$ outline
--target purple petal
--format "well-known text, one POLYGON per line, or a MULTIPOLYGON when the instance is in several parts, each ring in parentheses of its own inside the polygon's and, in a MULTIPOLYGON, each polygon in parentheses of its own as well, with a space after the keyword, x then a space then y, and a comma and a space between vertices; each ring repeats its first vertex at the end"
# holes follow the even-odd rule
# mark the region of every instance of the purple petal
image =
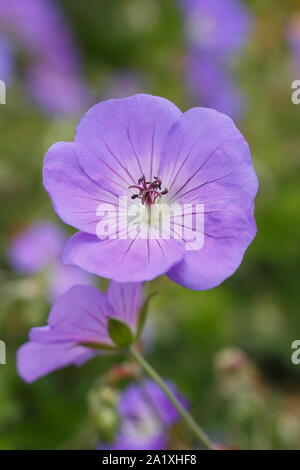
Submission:
POLYGON ((101 443, 97 446, 97 450, 163 450, 167 448, 167 444, 168 440, 166 433, 162 431, 158 431, 155 435, 148 437, 143 437, 141 434, 134 437, 134 438, 129 434, 123 433, 119 435, 115 442, 111 444, 107 444, 101 443))
POLYGON ((97 237, 79 232, 69 239, 65 248, 63 261, 67 264, 75 265, 94 274, 121 282, 140 282, 153 279, 159 275, 163 274, 182 259, 184 252, 183 246, 173 239, 167 240, 148 240, 136 239, 132 240, 110 239, 101 241, 97 237))
POLYGON ((120 283, 111 281, 107 293, 107 299, 114 311, 117 318, 123 321, 132 327, 133 331, 136 331, 137 319, 140 309, 142 305, 142 283, 120 283))
POLYGON ((256 228, 253 216, 253 199, 256 193, 258 184, 247 143, 229 118, 222 114, 206 108, 196 108, 189 111, 174 125, 166 139, 163 149, 165 157, 161 172, 169 187, 168 199, 170 203, 176 202, 194 204, 193 211, 196 212, 196 204, 204 204, 204 227, 200 227, 204 236, 204 247, 198 250, 186 251, 182 262, 172 268, 168 274, 171 279, 189 288, 202 290, 214 287, 219 284, 236 270, 241 262, 245 251, 255 235, 256 228))
POLYGON ((102 189, 83 171, 79 164, 74 145, 73 143, 60 142, 53 145, 48 151, 45 157, 43 175, 45 188, 52 199, 55 210, 64 222, 84 231, 84 232, 96 234, 96 226, 100 219, 97 215, 97 209, 100 204, 111 204, 115 205, 118 201, 116 197, 112 196, 109 192, 102 189))
POLYGON ((165 140, 162 150, 164 157, 161 163, 160 175, 169 191, 166 201, 174 202, 178 200, 182 202, 189 202, 197 190, 216 182, 235 184, 254 197, 257 191, 258 184, 256 175, 252 165, 251 155, 247 143, 230 118, 216 111, 206 108, 193 108, 182 115, 180 119, 174 124, 165 140))
POLYGON ((93 180, 105 187, 117 195, 128 195, 128 187, 133 184, 144 174, 151 180, 157 173, 161 152, 162 143, 170 127, 181 113, 175 105, 165 99, 148 95, 136 95, 131 97, 117 100, 109 100, 98 104, 89 110, 79 123, 75 139, 75 144, 81 166, 93 180))
MULTIPOLYGON (((138 386, 134 384, 133 385, 129 385, 122 395, 119 406, 119 410, 122 416, 126 416, 130 417, 134 408, 136 413, 141 415, 150 413, 152 414, 151 406, 148 400, 153 403, 160 417, 160 423, 163 428, 164 425, 169 426, 174 424, 180 417, 177 410, 157 384, 153 381, 149 379, 146 379, 138 386)), ((186 399, 182 396, 170 381, 165 381, 168 386, 177 397, 183 406, 187 408, 188 406, 186 399)))
POLYGON ((241 263, 245 252, 247 248, 255 236, 256 232, 256 227, 253 215, 253 205, 249 195, 244 195, 244 200, 248 199, 248 207, 245 206, 244 213, 236 207, 234 211, 226 213, 213 214, 205 218, 205 231, 204 244, 201 250, 186 251, 183 260, 169 271, 168 276, 171 280, 188 288, 196 290, 206 290, 217 286, 236 271, 241 263))
POLYGON ((107 332, 107 317, 111 311, 104 294, 94 287, 77 285, 73 287, 58 300, 54 305, 50 313, 48 320, 48 326, 41 328, 35 328, 31 330, 30 337, 31 341, 42 343, 62 342, 85 343, 92 343, 96 342, 112 344, 107 332))
MULTIPOLYGON (((101 443, 97 448, 101 450, 111 449, 114 450, 155 450, 166 449, 168 442, 168 428, 174 424, 179 418, 178 412, 156 383, 151 380, 145 380, 138 384, 129 385, 124 391, 121 396, 118 407, 121 419, 120 429, 117 435, 115 442, 109 445, 101 443)), ((173 385, 168 382, 168 385, 176 395, 184 407, 188 407, 186 400, 176 389, 173 385)))
POLYGON ((78 366, 95 355, 95 351, 89 349, 81 346, 74 346, 74 344, 54 344, 56 345, 41 344, 29 342, 23 345, 19 350, 17 354, 17 366, 18 372, 24 381, 30 383, 53 371, 67 366, 72 364, 78 366))

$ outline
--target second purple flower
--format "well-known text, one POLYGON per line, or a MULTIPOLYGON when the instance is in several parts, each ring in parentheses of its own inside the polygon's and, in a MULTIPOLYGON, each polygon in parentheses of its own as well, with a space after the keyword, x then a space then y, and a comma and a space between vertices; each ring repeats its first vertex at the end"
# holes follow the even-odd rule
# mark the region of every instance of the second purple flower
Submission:
POLYGON ((55 370, 72 364, 79 366, 102 350, 111 350, 127 346, 137 338, 139 334, 140 309, 142 305, 142 285, 138 283, 134 284, 122 284, 111 282, 106 295, 92 286, 77 285, 68 290, 53 306, 50 313, 47 326, 32 329, 30 333, 30 340, 19 349, 17 363, 20 376, 27 382, 32 382, 55 370))

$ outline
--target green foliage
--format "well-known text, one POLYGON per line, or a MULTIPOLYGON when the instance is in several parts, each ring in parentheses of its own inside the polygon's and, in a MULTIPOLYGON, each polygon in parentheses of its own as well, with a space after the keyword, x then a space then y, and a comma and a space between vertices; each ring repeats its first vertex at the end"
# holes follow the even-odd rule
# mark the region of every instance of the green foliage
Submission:
POLYGON ((115 318, 110 317, 108 323, 108 330, 110 337, 115 345, 121 348, 125 348, 130 345, 133 341, 134 337, 132 332, 129 326, 125 323, 115 318))

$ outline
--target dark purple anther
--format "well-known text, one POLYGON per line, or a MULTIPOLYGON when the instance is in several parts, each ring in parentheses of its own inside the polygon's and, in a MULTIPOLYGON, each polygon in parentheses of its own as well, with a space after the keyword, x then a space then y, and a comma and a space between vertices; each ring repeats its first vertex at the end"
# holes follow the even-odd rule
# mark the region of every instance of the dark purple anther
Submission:
POLYGON ((138 194, 133 194, 130 199, 134 199, 138 198, 142 200, 142 204, 146 204, 150 205, 155 203, 156 199, 168 193, 168 189, 161 190, 162 183, 159 177, 155 176, 152 181, 147 181, 144 175, 138 179, 137 185, 128 186, 130 190, 132 188, 140 190, 138 194))

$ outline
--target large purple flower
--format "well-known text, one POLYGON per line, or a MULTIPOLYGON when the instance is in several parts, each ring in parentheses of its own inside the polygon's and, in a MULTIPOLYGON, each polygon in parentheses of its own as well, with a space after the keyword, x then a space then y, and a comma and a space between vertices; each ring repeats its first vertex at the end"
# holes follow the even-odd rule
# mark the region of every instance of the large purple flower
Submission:
POLYGON ((109 328, 109 320, 113 318, 126 324, 133 336, 137 333, 138 323, 138 316, 142 302, 142 284, 122 284, 111 282, 106 296, 94 287, 79 285, 73 287, 58 300, 53 306, 48 319, 48 325, 44 327, 33 328, 30 333, 30 341, 21 347, 18 352, 17 365, 20 376, 27 382, 31 382, 55 370, 72 364, 79 366, 99 352, 97 349, 115 349, 109 328))
POLYGON ((136 95, 125 99, 104 101, 91 108, 78 125, 74 143, 59 142, 50 148, 44 161, 44 185, 51 197, 56 211, 64 221, 80 230, 68 241, 64 254, 64 263, 76 265, 95 274, 122 282, 137 282, 151 279, 165 273, 174 281, 187 287, 198 290, 211 288, 219 284, 237 269, 242 260, 243 254, 255 235, 256 229, 253 213, 253 199, 257 190, 257 179, 253 168, 248 145, 230 118, 211 109, 195 108, 183 113, 175 105, 164 99, 148 95, 136 95), (98 226, 104 215, 98 208, 108 204, 108 215, 114 216, 119 210, 120 197, 127 198, 127 212, 139 210, 139 216, 130 222, 138 227, 134 236, 121 222, 115 237, 108 236, 99 238, 98 226), (171 237, 155 237, 148 227, 159 220, 161 207, 173 208, 175 203, 184 209, 189 208, 187 215, 204 216, 204 226, 192 223, 189 217, 179 218, 174 215, 171 219, 171 237), (196 248, 191 242, 195 237, 204 242, 196 248))
MULTIPOLYGON (((26 60, 25 77, 24 81, 28 90, 39 105, 48 112, 61 115, 74 113, 80 111, 87 103, 87 92, 81 81, 79 67, 79 60, 74 45, 74 41, 71 33, 56 2, 48 0, 0 0, 0 30, 7 43, 14 44, 14 50, 1 47, 0 39, 0 73, 2 72, 1 65, 4 60, 12 70, 15 52, 24 56, 26 60)), ((6 79, 4 74, 0 79, 6 79)))
MULTIPOLYGON (((98 449, 103 450, 162 450, 167 448, 168 440, 168 430, 179 418, 178 412, 160 388, 151 380, 145 380, 138 385, 133 384, 128 386, 123 392, 119 400, 118 409, 120 416, 120 428, 115 440, 112 444, 99 443, 98 449)), ((181 396, 172 384, 168 384, 171 389, 184 406, 187 407, 187 403, 183 396, 181 396)))
POLYGON ((77 284, 89 285, 93 284, 93 280, 92 276, 78 268, 73 266, 66 266, 61 263, 60 259, 66 238, 63 230, 55 224, 47 221, 39 220, 32 224, 17 235, 12 241, 8 250, 8 257, 10 264, 15 271, 24 275, 33 275, 39 273, 47 273, 47 279, 48 295, 51 300, 59 298, 63 294, 71 287, 77 284))

